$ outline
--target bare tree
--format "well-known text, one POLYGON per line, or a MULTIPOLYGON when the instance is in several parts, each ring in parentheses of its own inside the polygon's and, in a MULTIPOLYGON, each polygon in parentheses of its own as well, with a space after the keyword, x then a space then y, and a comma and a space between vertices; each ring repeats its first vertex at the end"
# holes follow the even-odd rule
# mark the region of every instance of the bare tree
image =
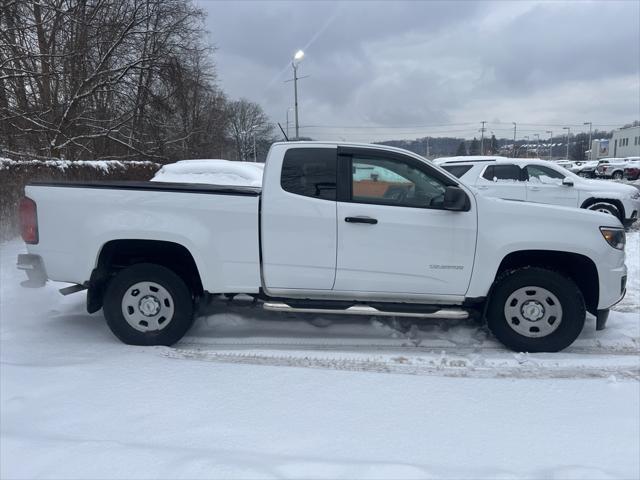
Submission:
POLYGON ((221 123, 226 115, 224 97, 216 87, 210 46, 203 42, 203 12, 187 0, 0 0, 0 144, 48 156, 118 158, 141 156, 159 159, 172 159, 204 153, 206 146, 215 151, 212 141, 223 142, 221 123))
POLYGON ((239 99, 228 104, 227 112, 228 122, 227 131, 234 143, 238 159, 244 161, 257 159, 259 152, 262 159, 266 149, 273 142, 274 134, 273 136, 274 128, 267 116, 259 105, 244 99, 239 99))

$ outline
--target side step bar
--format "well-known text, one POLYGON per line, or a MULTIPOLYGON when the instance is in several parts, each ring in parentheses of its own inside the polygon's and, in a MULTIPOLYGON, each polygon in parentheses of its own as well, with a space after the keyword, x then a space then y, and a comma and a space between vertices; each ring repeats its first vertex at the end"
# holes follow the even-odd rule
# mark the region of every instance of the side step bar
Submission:
POLYGON ((420 318, 455 319, 465 319, 469 317, 469 313, 461 309, 441 309, 431 313, 409 312, 396 312, 380 310, 371 306, 363 305, 354 305, 343 309, 303 308, 293 307, 281 302, 264 302, 262 308, 269 311, 282 312, 288 312, 332 314, 343 314, 373 316, 390 316, 420 318))

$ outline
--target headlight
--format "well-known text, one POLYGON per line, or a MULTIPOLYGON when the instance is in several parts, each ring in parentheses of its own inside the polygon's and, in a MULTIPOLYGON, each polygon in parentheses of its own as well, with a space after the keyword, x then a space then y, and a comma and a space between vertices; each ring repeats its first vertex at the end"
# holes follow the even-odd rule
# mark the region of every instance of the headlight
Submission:
POLYGON ((623 250, 625 246, 626 240, 624 229, 620 228, 606 227, 600 227, 600 230, 604 238, 607 242, 611 246, 616 249, 623 250))
POLYGON ((633 194, 632 194, 630 198, 634 200, 636 200, 640 199, 640 191, 638 191, 633 194))

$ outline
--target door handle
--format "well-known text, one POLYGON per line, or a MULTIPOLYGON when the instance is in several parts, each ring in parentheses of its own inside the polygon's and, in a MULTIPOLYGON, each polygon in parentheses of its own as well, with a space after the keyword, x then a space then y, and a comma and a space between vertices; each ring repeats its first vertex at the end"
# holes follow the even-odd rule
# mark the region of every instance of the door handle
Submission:
POLYGON ((477 189, 482 190, 486 190, 489 188, 486 186, 476 186, 477 189))
POLYGON ((540 187, 530 187, 528 188, 532 191, 540 191, 540 187))
POLYGON ((379 220, 369 217, 345 217, 345 222, 350 223, 375 224, 377 224, 379 220))

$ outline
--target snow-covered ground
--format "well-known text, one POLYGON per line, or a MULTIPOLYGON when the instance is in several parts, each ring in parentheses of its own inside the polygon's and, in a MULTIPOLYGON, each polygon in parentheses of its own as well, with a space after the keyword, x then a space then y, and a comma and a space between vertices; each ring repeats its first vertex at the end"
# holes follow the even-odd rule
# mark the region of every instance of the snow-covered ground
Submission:
POLYGON ((526 355, 505 351, 482 327, 471 322, 432 321, 413 325, 405 334, 382 321, 350 318, 319 329, 304 316, 292 317, 243 308, 207 305, 189 336, 174 348, 121 345, 108 331, 101 313, 89 315, 84 310, 84 293, 61 297, 55 284, 36 290, 21 289, 22 273, 14 270, 15 256, 24 249, 17 240, 0 246, 0 478, 623 478, 640 478, 640 383, 639 232, 631 232, 628 238, 629 294, 610 316, 608 329, 596 333, 591 316, 579 340, 563 353, 526 355))

